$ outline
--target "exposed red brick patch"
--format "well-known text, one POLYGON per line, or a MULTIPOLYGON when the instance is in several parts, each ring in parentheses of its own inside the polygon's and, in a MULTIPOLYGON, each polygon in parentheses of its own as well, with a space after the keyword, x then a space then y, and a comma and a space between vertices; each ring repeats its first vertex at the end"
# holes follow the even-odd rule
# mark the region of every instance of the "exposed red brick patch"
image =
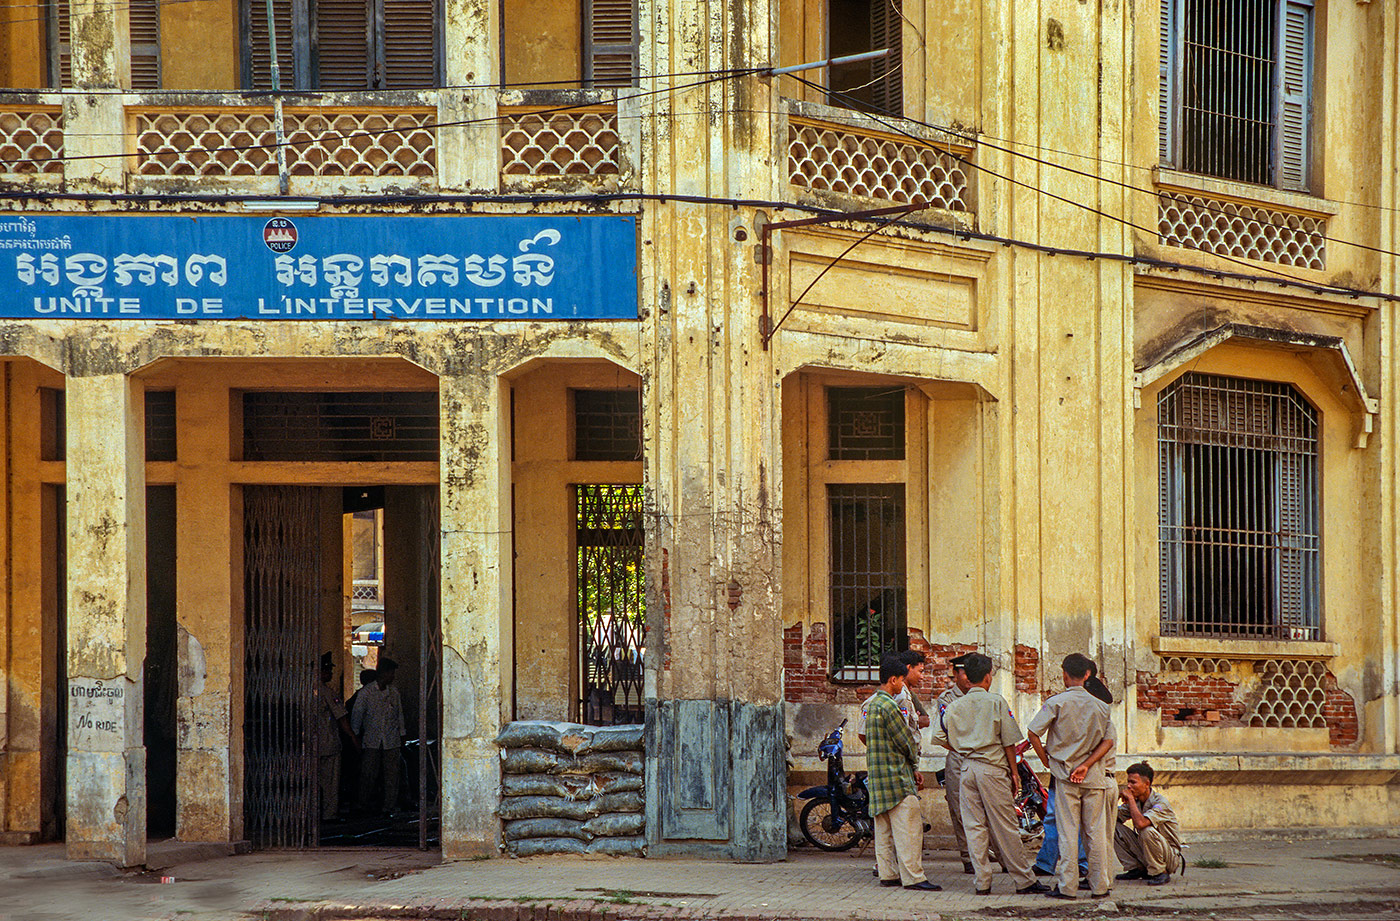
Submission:
POLYGON ((1014 648, 1014 665, 1013 670, 1016 689, 1021 692, 1034 693, 1038 690, 1038 673, 1040 657, 1039 651, 1033 647, 1018 643, 1014 648))
POLYGON ((1340 688, 1334 675, 1330 671, 1325 675, 1324 684, 1325 696, 1324 715, 1329 731, 1329 745, 1335 748, 1355 746, 1359 738, 1359 722, 1354 700, 1351 695, 1340 688))
MULTIPOLYGON (((873 686, 837 684, 829 680, 829 653, 827 625, 823 622, 812 623, 805 633, 803 624, 796 624, 783 630, 785 686, 785 700, 796 703, 858 703, 873 693, 873 686)), ((973 644, 934 644, 929 642, 921 630, 912 627, 908 632, 910 648, 923 652, 927 659, 922 682, 914 686, 914 692, 926 701, 952 683, 950 659, 978 649, 973 644)), ((1038 673, 1039 654, 1034 648, 1017 645, 1015 652, 1015 680, 1017 690, 1035 692, 1038 673)))
POLYGON ((1142 710, 1161 710, 1162 726, 1221 725, 1242 726, 1246 703, 1239 696, 1239 684, 1217 676, 1190 674, 1174 680, 1163 681, 1154 673, 1137 671, 1137 707, 1142 710), (1219 720, 1211 720, 1207 715, 1212 712, 1219 713, 1219 720))

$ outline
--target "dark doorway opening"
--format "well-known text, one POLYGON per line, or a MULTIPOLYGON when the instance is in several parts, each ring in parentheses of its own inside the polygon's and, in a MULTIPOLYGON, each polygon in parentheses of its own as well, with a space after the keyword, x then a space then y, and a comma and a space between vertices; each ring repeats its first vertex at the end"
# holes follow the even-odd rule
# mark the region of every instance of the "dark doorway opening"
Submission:
POLYGON ((147 832, 149 837, 173 837, 176 832, 176 700, 177 696, 176 545, 176 491, 173 485, 147 486, 146 546, 147 572, 147 626, 144 680, 144 743, 146 748, 147 832))
POLYGON ((575 486, 577 603, 582 723, 596 725, 642 723, 645 719, 643 695, 643 645, 645 630, 643 495, 641 485, 581 484, 575 486))

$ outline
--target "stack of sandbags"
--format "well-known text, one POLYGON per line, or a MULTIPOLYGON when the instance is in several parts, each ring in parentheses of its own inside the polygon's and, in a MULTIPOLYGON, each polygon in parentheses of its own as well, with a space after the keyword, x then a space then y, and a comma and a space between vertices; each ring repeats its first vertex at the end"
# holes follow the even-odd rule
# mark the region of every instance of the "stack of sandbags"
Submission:
POLYGON ((501 749, 503 779, 500 809, 506 850, 512 855, 523 856, 552 853, 631 855, 643 854, 645 823, 645 803, 643 789, 643 726, 588 727, 576 724, 538 721, 521 721, 508 724, 495 741, 501 749))

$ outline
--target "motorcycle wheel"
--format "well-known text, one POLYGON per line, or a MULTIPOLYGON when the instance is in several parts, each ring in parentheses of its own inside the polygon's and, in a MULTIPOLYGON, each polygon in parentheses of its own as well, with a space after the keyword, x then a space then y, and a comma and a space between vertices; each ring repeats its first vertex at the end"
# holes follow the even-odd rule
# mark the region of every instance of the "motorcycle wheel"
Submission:
POLYGON ((800 815, 800 824, 803 835, 811 844, 824 851, 835 852, 848 850, 860 842, 861 835, 849 821, 842 821, 837 828, 832 810, 833 803, 828 797, 809 800, 803 808, 800 815))

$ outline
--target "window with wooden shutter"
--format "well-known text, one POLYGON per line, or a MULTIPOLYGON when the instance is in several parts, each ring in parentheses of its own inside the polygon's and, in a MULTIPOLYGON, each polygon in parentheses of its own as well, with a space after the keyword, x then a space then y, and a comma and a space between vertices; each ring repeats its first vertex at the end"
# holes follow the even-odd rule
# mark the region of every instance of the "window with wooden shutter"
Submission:
MULTIPOLYGON (((273 0, 282 88, 351 91, 372 89, 429 88, 439 83, 440 36, 438 0, 273 0)), ((244 0, 244 85, 256 89, 270 89, 265 0, 244 0)))
POLYGON ((634 86, 637 73, 637 38, 635 0, 585 0, 585 85, 590 88, 634 86))
MULTIPOLYGON (((128 7, 131 80, 132 88, 138 90, 160 89, 159 0, 130 0, 128 7)), ((72 86, 71 55, 71 9, 69 0, 51 0, 47 10, 49 68, 48 81, 51 86, 68 88, 72 86)))
POLYGON ((1161 0, 1159 30, 1159 155, 1162 163, 1182 170, 1246 182, 1302 190, 1309 188, 1309 174, 1313 41, 1313 10, 1311 0, 1161 0))
POLYGON ((829 103, 834 106, 862 109, 898 116, 903 115, 902 92, 902 46, 903 18, 899 0, 829 0, 827 7, 827 48, 829 56, 834 58, 887 49, 889 53, 883 58, 831 66, 828 73, 829 103))
POLYGON ((382 67, 378 85, 390 89, 430 88, 438 85, 439 38, 440 31, 437 27, 437 8, 433 0, 382 0, 383 18, 382 67))

